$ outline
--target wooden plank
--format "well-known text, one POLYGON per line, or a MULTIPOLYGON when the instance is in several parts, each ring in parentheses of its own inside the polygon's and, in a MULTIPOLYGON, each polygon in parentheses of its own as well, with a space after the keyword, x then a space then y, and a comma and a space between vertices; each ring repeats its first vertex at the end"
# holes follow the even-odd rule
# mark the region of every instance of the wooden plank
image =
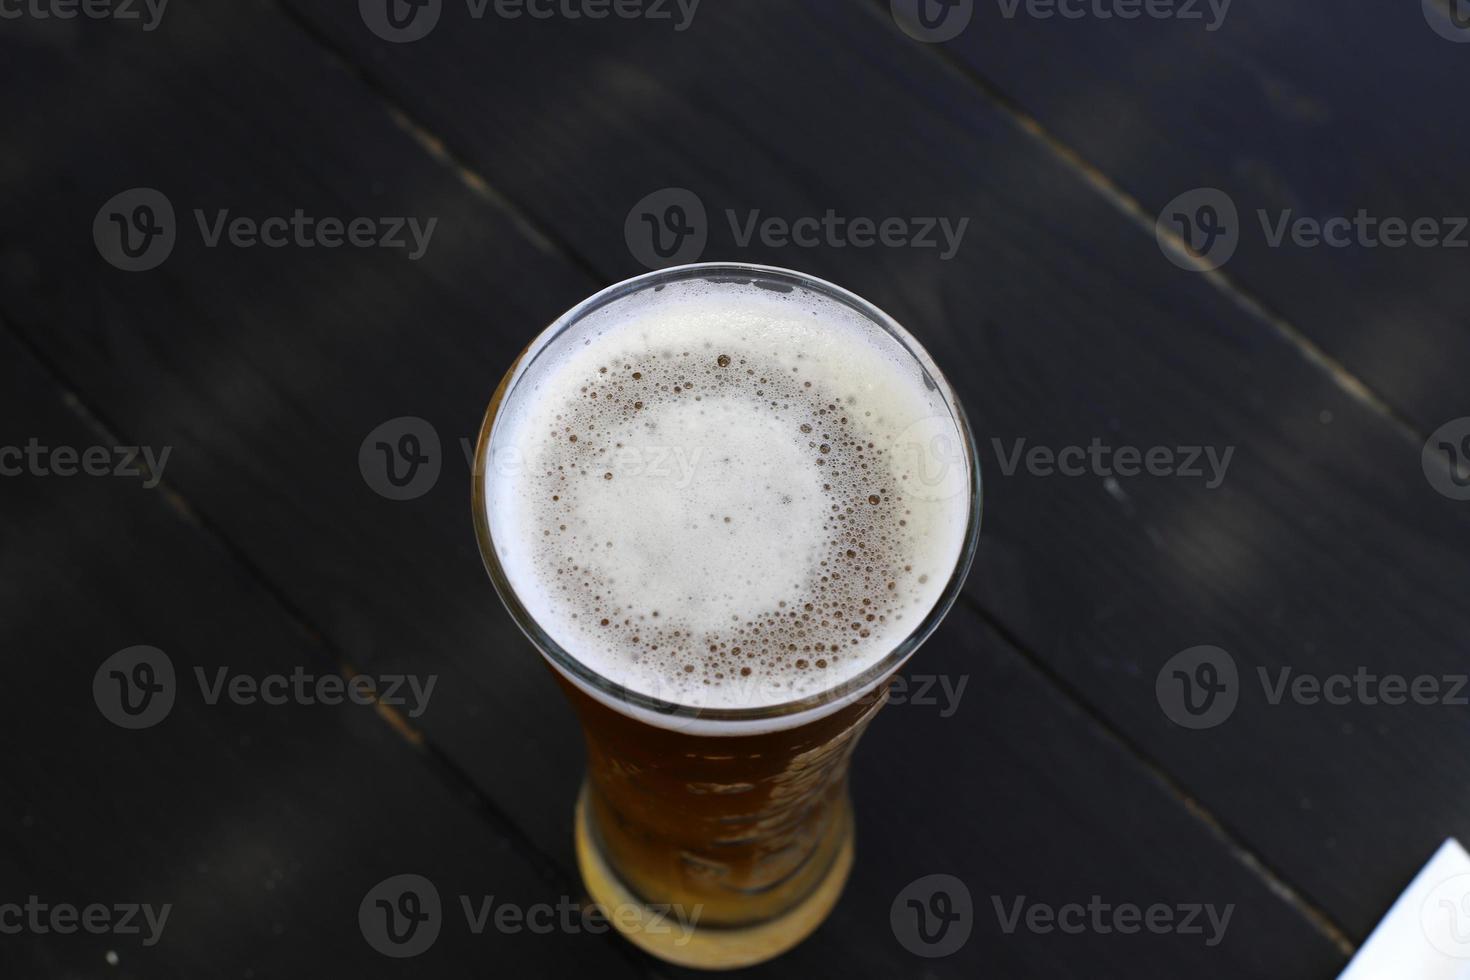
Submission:
MULTIPOLYGON (((1235 856, 1222 863, 1222 842, 1162 783, 1141 773, 1136 759, 1080 711, 1061 703, 1049 682, 963 605, 910 665, 904 702, 886 707, 860 749, 854 778, 860 850, 852 889, 843 901, 840 934, 856 935, 881 923, 902 889, 929 874, 951 874, 968 884, 975 915, 972 939, 954 957, 957 976, 1074 977, 1087 970, 1097 976, 1333 976, 1346 958, 1284 897, 1235 856), (1005 926, 1024 895, 1026 906, 1088 905, 1094 895, 1109 904, 1234 907, 1233 920, 1212 947, 1195 935, 1038 932, 1005 926), (962 692, 957 699, 945 696, 942 682, 962 692)), ((889 957, 869 962, 871 975, 922 975, 911 959, 889 957)))
MULTIPOLYGON (((28 282, 29 292, 13 301, 19 329, 128 432, 178 447, 168 475, 209 523, 321 633, 328 647, 361 669, 436 670, 447 680, 421 728, 561 868, 567 867, 567 815, 581 764, 574 725, 531 654, 494 603, 469 541, 461 472, 451 448, 440 485, 418 500, 394 504, 369 492, 355 468, 357 446, 382 415, 412 412, 435 421, 449 446, 462 419, 474 419, 498 368, 541 321, 586 289, 575 271, 546 258, 504 218, 375 116, 376 105, 334 69, 311 76, 315 101, 291 112, 280 109, 304 83, 289 66, 306 62, 302 44, 273 17, 223 8, 174 17, 170 44, 124 72, 131 41, 108 41, 98 62, 152 95, 146 120, 128 115, 130 102, 80 104, 76 117, 39 109, 8 127, 30 193, 6 218, 59 214, 29 252, 6 265, 8 282, 28 282), (422 200, 463 219, 419 264, 381 258, 214 253, 182 242, 162 267, 131 277, 103 267, 89 252, 90 205, 121 184, 145 181, 166 187, 181 202, 231 201, 244 214, 341 200, 339 214, 411 212, 422 200), (85 144, 88 131, 116 115, 132 137, 107 174, 48 155, 50 146, 85 144), (246 72, 243 52, 262 46, 282 53, 265 74, 246 72), (223 92, 232 100, 228 120, 202 111, 223 92), (187 83, 151 88, 153 74, 187 83), (170 122, 180 117, 195 123, 185 134, 170 122)), ((1265 960, 1316 968, 1341 959, 1334 949, 1129 758, 991 637, 993 660, 974 668, 972 694, 951 735, 921 716, 911 729, 898 705, 860 755, 857 782, 865 859, 838 915, 809 945, 762 972, 771 976, 888 963, 900 974, 967 975, 996 957, 1039 975, 1067 976, 1073 957, 1097 956, 1138 969, 1161 962, 1213 976, 1265 960), (1013 891, 1043 884, 1058 903, 1078 896, 1073 881, 1105 886, 1122 901, 1219 901, 1263 911, 1252 932, 1231 933, 1223 955, 1170 936, 1153 942, 1001 940, 984 889, 991 874, 1013 891), (964 953, 930 964, 909 957, 888 927, 890 906, 904 882, 944 867, 972 881, 982 920, 964 953), (1192 859, 1189 864, 1133 832, 1142 813, 1192 859), (932 748, 943 738, 981 753, 972 771, 932 748), (914 806, 944 784, 943 802, 914 835, 914 806), (908 794, 890 791, 904 771, 923 776, 908 794), (1090 817, 1105 784, 1107 814, 1090 817)), ((969 673, 979 629, 961 613, 923 657, 969 673)), ((88 85, 46 57, 30 55, 24 69, 65 103, 88 85)))
POLYGON ((1231 4, 1216 30, 1205 26, 1213 20, 1029 17, 1024 2, 1009 19, 998 3, 975 4, 973 22, 943 49, 1108 177, 1153 220, 1178 195, 1203 186, 1226 191, 1238 211, 1239 246, 1222 271, 1364 380, 1426 433, 1470 411, 1462 367, 1470 361, 1469 233, 1454 231, 1470 213, 1462 172, 1470 150, 1470 129, 1456 124, 1448 93, 1461 89, 1467 76, 1466 49, 1433 31, 1420 4, 1342 4, 1331 9, 1297 1, 1231 4), (1432 220, 1458 247, 1365 245, 1384 236, 1377 225, 1347 235, 1347 247, 1273 245, 1261 218, 1275 230, 1281 219, 1355 219, 1360 209, 1373 219, 1432 220))
MULTIPOLYGON (((122 478, 23 477, 5 482, 7 511, 31 530, 6 556, 5 640, 20 651, 14 685, 29 694, 6 714, 16 733, 47 731, 46 752, 16 754, 3 772, 14 849, 5 848, 5 900, 35 894, 48 903, 137 902, 172 906, 156 945, 121 936, 5 936, 5 960, 61 975, 89 973, 116 952, 123 976, 235 976, 378 968, 385 964, 357 932, 355 908, 377 881, 400 873, 423 874, 447 904, 440 937, 424 954, 392 964, 414 976, 514 962, 540 970, 591 969, 627 976, 644 957, 612 950, 591 934, 472 933, 455 903, 460 895, 528 905, 577 900, 576 889, 497 835, 431 773, 422 756, 372 709, 295 704, 278 708, 207 702, 186 676, 194 667, 247 673, 335 672, 339 667, 162 491, 122 478), (139 640, 168 652, 180 679, 173 709, 156 725, 136 732, 117 729, 94 704, 92 675, 103 658, 139 640)), ((1164 963, 1207 977, 1233 977, 1273 968, 1304 976, 1339 965, 1342 955, 1090 721, 1065 703, 1034 669, 962 607, 924 654, 861 752, 855 776, 862 859, 837 913, 812 941, 761 973, 801 977, 862 955, 864 967, 891 975, 971 976, 982 967, 1031 976, 1069 976, 1078 961, 1118 974, 1164 963), (1183 935, 1007 933, 995 903, 1087 904, 1095 893, 1112 905, 1207 905, 1232 912, 1223 930, 1183 935), (892 904, 912 881, 935 873, 955 876, 970 887, 971 938, 942 961, 919 960, 891 930, 892 904), (942 805, 954 793, 978 806, 942 805), (979 750, 956 760, 955 745, 979 750)), ((26 353, 0 334, 0 351, 19 369, 0 423, 0 445, 108 446, 67 411, 26 353)), ((542 800, 542 819, 568 832, 556 800, 542 800)))
POLYGON ((423 670, 456 677, 417 726, 459 735, 478 778, 508 801, 564 800, 555 820, 523 821, 566 870, 572 866, 566 820, 579 782, 581 746, 573 718, 500 606, 484 575, 468 517, 468 470, 458 440, 473 437, 500 372, 524 342, 502 324, 546 323, 593 285, 431 155, 368 93, 278 12, 221 6, 168 18, 153 35, 96 32, 85 70, 55 48, 12 40, 1 72, 40 95, 8 121, 5 144, 29 162, 11 174, 29 190, 8 196, 6 220, 34 222, 53 231, 7 252, 3 280, 24 291, 8 311, 85 392, 139 438, 178 447, 169 475, 204 518, 247 555, 357 669, 423 670), (193 223, 194 208, 240 216, 439 217, 426 259, 412 262, 399 250, 209 248, 193 223), (181 233, 170 257, 150 273, 123 273, 102 261, 90 232, 96 211, 119 189, 158 186, 174 203, 181 233), (370 488, 358 466, 359 447, 376 426, 408 414, 438 425, 445 455, 439 484, 417 501, 390 501, 370 488), (104 78, 124 78, 148 100, 89 96, 104 78), (262 64, 239 45, 243 36, 280 54, 262 64), (494 751, 484 751, 490 725, 505 735, 494 751), (96 166, 95 146, 110 146, 108 167, 96 166))
MULTIPOLYGON (((239 565, 181 512, 166 491, 126 477, 37 475, 33 472, 0 480, 7 520, 6 545, 0 555, 0 613, 7 657, 7 704, 0 730, 9 749, 0 772, 0 904, 44 902, 43 927, 56 906, 148 904, 158 927, 137 916, 138 935, 42 932, 7 913, 0 958, 12 976, 229 977, 376 975, 390 967, 403 976, 441 976, 508 960, 537 962, 556 974, 594 970, 616 976, 646 975, 609 935, 470 932, 456 896, 493 894, 520 905, 581 899, 579 885, 525 853, 520 838, 498 833, 460 788, 436 775, 427 758, 369 706, 290 702, 277 706, 206 700, 192 671, 251 677, 336 675, 339 667, 239 565), (415 959, 391 960, 371 947, 359 927, 358 908, 377 882, 406 872, 428 877, 445 902, 440 937, 415 959), (145 727, 130 731, 114 723, 94 698, 94 676, 115 652, 141 644, 161 649, 175 669, 173 706, 145 727)), ((0 446, 77 450, 116 445, 81 419, 8 332, 0 332, 0 356, 11 369, 0 402, 0 446)))
POLYGON ((1062 679, 1162 764, 1266 860, 1359 938, 1442 837, 1466 831, 1470 802, 1447 758, 1470 751, 1470 736, 1448 708, 1269 704, 1257 672, 1440 675, 1462 672, 1466 612, 1449 585, 1470 577, 1470 517, 1424 482, 1419 445, 1271 326, 1161 259, 1152 235, 1115 209, 1113 202, 918 46, 895 43, 890 24, 863 7, 770 4, 704 8, 698 26, 674 38, 627 24, 560 23, 554 45, 524 24, 449 20, 424 41, 390 48, 362 30, 351 14, 301 6, 301 14, 463 159, 611 279, 640 269, 622 234, 630 208, 660 187, 693 189, 711 217, 706 256, 796 265, 859 289, 911 325, 961 387, 986 445, 990 517, 972 594, 1062 679), (1002 476, 992 438, 1009 452, 1019 437, 1033 446, 1235 447, 1228 482, 1213 491, 1200 480, 1002 476), (742 245, 733 231, 758 208, 762 216, 971 217, 960 253, 946 264, 933 250, 742 245), (1226 647, 1251 687, 1231 725, 1184 734, 1159 710, 1155 677, 1174 653, 1208 642, 1226 647), (520 91, 521 98, 481 99, 494 91, 520 91))

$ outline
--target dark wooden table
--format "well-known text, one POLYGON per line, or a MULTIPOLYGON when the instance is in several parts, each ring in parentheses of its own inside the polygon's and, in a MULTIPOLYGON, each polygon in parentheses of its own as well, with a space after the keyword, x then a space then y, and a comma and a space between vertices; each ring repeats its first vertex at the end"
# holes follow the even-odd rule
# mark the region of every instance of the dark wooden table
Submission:
POLYGON ((1470 711, 1461 703, 1386 704, 1355 686, 1341 705, 1274 689, 1282 676, 1455 679, 1470 669, 1470 514, 1441 445, 1470 450, 1470 284, 1464 240, 1470 48, 1437 5, 1237 1, 1223 17, 1068 18, 980 2, 958 35, 928 44, 901 30, 885 1, 747 0, 633 6, 639 17, 509 16, 454 0, 398 10, 414 42, 394 42, 381 3, 175 0, 158 20, 40 17, 32 4, 0 22, 0 352, 0 447, 38 447, 0 481, 6 712, 0 780, 0 903, 171 905, 162 937, 30 927, 0 935, 0 975, 7 977, 674 976, 674 970, 597 931, 472 930, 460 899, 527 907, 581 901, 569 825, 583 754, 571 712, 486 581, 470 528, 465 444, 509 360, 544 324, 592 290, 645 269, 647 222, 704 234, 663 240, 668 253, 796 267, 857 290, 894 314, 927 346, 963 395, 982 446, 987 511, 978 561, 959 606, 908 669, 911 697, 880 715, 854 766, 860 859, 840 907, 809 943, 757 971, 763 976, 1332 978, 1441 840, 1470 834, 1470 711), (434 675, 429 710, 207 700, 195 680, 227 675, 434 675), (357 910, 375 884, 399 873, 428 877, 445 905, 439 939, 419 957, 386 958, 365 941, 357 910), (393 218, 437 219, 427 247, 239 245, 248 229, 209 241, 222 210, 227 219, 366 219, 364 242, 393 218), (1006 928, 1012 909, 1094 902, 1232 909, 1224 931, 1006 928), (177 675, 167 717, 134 731, 113 723, 93 685, 111 655, 142 644, 164 652, 177 675), (1233 451, 1224 479, 1008 464, 1017 446, 1055 451, 1103 446, 1233 451), (401 416, 423 419, 439 436, 437 482, 397 501, 358 459, 368 433, 401 416), (940 873, 965 883, 971 935, 951 956, 922 958, 892 906, 913 881, 940 873), (1446 241, 1371 247, 1360 226, 1314 248, 1278 222, 1354 216, 1431 220, 1446 241), (67 475, 64 452, 122 445, 170 451, 160 477, 67 475), (1190 716, 1183 683, 1211 677, 1174 656, 1211 645, 1225 707, 1190 716), (794 243, 747 226, 830 214, 845 223, 794 243), (954 252, 901 238, 939 219, 968 222, 954 252), (902 220, 876 245, 856 221, 902 220), (670 211, 669 188, 685 188, 699 206, 670 211))

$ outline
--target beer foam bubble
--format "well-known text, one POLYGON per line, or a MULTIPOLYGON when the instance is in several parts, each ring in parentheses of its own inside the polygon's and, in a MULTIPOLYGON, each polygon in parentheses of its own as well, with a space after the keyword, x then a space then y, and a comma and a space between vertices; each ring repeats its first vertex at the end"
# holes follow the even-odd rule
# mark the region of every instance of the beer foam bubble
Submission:
POLYGON ((501 408, 491 445, 486 498, 497 555, 515 593, 532 617, 569 654, 615 684, 664 701, 703 708, 754 708, 789 702, 838 686, 883 658, 920 625, 941 595, 959 559, 967 524, 969 485, 957 426, 935 386, 895 339, 857 311, 813 291, 774 291, 748 282, 693 280, 627 295, 597 309, 531 355, 501 408))

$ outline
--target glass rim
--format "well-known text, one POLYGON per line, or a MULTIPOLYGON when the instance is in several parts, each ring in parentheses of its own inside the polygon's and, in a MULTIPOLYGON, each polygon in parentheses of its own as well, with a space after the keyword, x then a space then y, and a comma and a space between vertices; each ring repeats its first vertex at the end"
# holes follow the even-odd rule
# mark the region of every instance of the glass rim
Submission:
POLYGON ((780 267, 738 262, 704 262, 658 269, 609 285, 567 310, 534 338, 503 376, 486 410, 477 441, 472 474, 471 501, 476 535, 483 562, 499 597, 520 630, 556 669, 618 704, 670 718, 694 717, 703 722, 732 724, 767 722, 841 706, 860 697, 899 669, 940 624, 957 599, 977 551, 982 509, 982 490, 979 456, 974 436, 958 396, 923 346, 890 315, 855 293, 815 276, 780 267), (665 700, 632 689, 597 672, 566 650, 536 621, 517 594, 498 558, 489 524, 489 500, 486 476, 489 450, 501 412, 525 372, 556 339, 591 313, 634 293, 667 283, 700 279, 733 282, 766 280, 807 290, 837 302, 864 316, 899 343, 938 391, 960 433, 968 486, 967 526, 954 567, 938 599, 920 623, 880 659, 846 680, 806 696, 763 706, 710 708, 665 700))

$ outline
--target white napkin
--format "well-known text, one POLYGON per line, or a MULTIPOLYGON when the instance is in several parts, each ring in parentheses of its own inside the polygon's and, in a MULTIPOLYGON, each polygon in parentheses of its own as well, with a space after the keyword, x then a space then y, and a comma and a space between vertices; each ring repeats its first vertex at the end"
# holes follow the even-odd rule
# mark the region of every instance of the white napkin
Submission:
POLYGON ((1445 841, 1433 858, 1404 891, 1338 980, 1470 980, 1470 855, 1453 839, 1445 841))

